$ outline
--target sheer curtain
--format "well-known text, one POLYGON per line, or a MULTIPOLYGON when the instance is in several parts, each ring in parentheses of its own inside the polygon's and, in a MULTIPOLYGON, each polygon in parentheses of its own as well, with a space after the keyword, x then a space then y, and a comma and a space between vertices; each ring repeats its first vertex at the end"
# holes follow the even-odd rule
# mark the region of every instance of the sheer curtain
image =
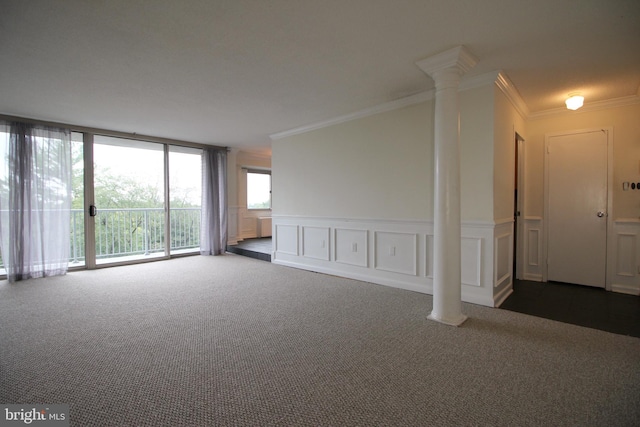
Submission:
POLYGON ((60 129, 15 122, 0 122, 0 154, 2 165, 0 176, 0 251, 9 282, 38 277, 65 274, 68 267, 70 247, 70 227, 72 175, 71 142, 71 130, 60 129))
POLYGON ((202 155, 202 197, 200 251, 202 255, 218 255, 225 252, 227 240, 227 205, 226 182, 226 162, 227 154, 225 149, 206 148, 202 155))

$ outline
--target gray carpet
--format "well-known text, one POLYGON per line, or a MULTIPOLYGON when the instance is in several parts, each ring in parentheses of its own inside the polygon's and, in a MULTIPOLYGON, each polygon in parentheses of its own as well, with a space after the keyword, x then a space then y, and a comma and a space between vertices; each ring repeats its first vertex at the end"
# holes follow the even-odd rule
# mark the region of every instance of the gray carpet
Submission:
POLYGON ((640 424, 640 339, 570 325, 511 312, 466 304, 463 311, 471 317, 460 329, 425 320, 432 306, 431 296, 292 269, 234 255, 215 257, 191 257, 140 265, 70 273, 66 276, 27 281, 12 285, 0 281, 0 403, 70 403, 73 426, 371 426, 508 426, 631 426, 640 424))

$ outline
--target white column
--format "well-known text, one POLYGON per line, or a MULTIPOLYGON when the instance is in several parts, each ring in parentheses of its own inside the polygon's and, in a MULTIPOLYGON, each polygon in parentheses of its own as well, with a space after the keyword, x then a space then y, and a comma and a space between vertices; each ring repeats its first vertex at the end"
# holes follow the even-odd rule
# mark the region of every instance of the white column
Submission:
POLYGON ((462 312, 461 285, 461 225, 460 202, 460 147, 458 89, 461 76, 476 64, 476 60, 462 45, 416 63, 422 70, 434 79, 436 87, 435 112, 435 150, 434 167, 435 171, 434 210, 434 264, 433 309, 428 318, 445 324, 457 326, 461 325, 467 318, 462 312))

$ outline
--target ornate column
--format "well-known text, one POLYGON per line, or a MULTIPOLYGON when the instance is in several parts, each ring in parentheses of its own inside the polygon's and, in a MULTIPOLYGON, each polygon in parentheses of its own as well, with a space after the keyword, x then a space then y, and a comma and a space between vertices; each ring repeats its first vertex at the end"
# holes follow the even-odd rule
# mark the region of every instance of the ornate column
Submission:
POLYGON ((435 105, 435 150, 434 167, 435 171, 434 208, 434 258, 433 309, 428 318, 445 324, 457 326, 461 325, 467 318, 462 312, 461 285, 461 225, 460 202, 460 147, 458 89, 461 76, 475 65, 477 61, 464 46, 459 46, 415 63, 434 80, 436 88, 435 105))

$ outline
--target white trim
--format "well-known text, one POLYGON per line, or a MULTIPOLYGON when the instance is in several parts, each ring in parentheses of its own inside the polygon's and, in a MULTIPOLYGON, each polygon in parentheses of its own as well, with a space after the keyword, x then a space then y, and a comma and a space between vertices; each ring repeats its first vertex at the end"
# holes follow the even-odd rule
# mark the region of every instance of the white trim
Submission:
POLYGON ((583 107, 578 110, 574 111, 562 107, 530 113, 525 117, 528 119, 533 120, 550 116, 563 115, 576 114, 614 108, 640 104, 640 96, 635 95, 628 96, 604 100, 585 103, 583 107))
POLYGON ((640 224, 640 218, 618 218, 613 221, 616 224, 622 225, 627 224, 631 225, 640 224))
MULTIPOLYGON (((484 74, 461 79, 459 88, 460 92, 494 83, 500 89, 523 119, 530 120, 561 114, 575 114, 632 105, 640 104, 640 95, 633 95, 599 101, 588 102, 580 109, 576 111, 570 111, 563 107, 531 112, 515 86, 504 71, 492 71, 484 74)), ((380 104, 330 119, 268 135, 272 141, 312 131, 377 114, 395 110, 435 99, 435 88, 412 95, 380 104)))
POLYGON ((506 218, 495 220, 492 224, 492 225, 499 226, 511 223, 514 223, 514 218, 512 217, 508 217, 506 218))
POLYGON ((432 89, 427 91, 381 104, 351 113, 343 115, 327 120, 287 130, 269 135, 271 140, 276 140, 331 126, 385 112, 391 111, 428 101, 434 99, 436 91, 432 89))
POLYGON ((459 87, 459 92, 460 92, 480 87, 487 86, 494 83, 500 74, 500 71, 493 71, 479 75, 470 77, 463 77, 460 82, 459 87))
POLYGON ((454 67, 458 69, 463 73, 467 72, 477 64, 478 60, 465 46, 461 45, 436 54, 424 59, 420 60, 415 63, 422 71, 431 76, 432 74, 441 70, 454 67))
POLYGON ((637 288, 631 285, 615 284, 613 284, 611 290, 614 292, 620 293, 637 296, 640 296, 640 289, 637 288))
MULTIPOLYGON (((337 218, 276 215, 272 217, 275 244, 271 262, 298 268, 431 294, 433 290, 432 264, 434 255, 429 243, 433 235, 433 221, 337 218), (300 231, 306 228, 318 228, 327 230, 329 254, 323 257, 308 257, 303 252, 304 240, 300 231), (340 259, 336 254, 338 242, 337 230, 351 230, 361 233, 357 239, 340 241, 341 250, 351 251, 352 242, 357 240, 357 257, 340 259), (390 240, 379 241, 380 236, 390 240)), ((507 239, 512 229, 512 220, 503 219, 500 227, 489 221, 472 221, 462 222, 461 244, 465 243, 466 249, 462 275, 462 297, 464 301, 494 307, 511 293, 512 284, 511 274, 502 275, 496 288, 496 256, 511 257, 506 253, 496 254, 496 237, 507 239)), ((315 248, 325 238, 316 234, 307 236, 314 241, 306 242, 315 248)))
MULTIPOLYGON (((305 215, 295 215, 279 214, 277 215, 272 215, 272 219, 280 219, 284 220, 291 219, 296 220, 315 221, 313 220, 323 221, 367 223, 371 222, 378 223, 412 225, 433 225, 433 219, 426 220, 410 219, 388 219, 369 217, 332 217, 305 215)), ((493 221, 485 220, 461 220, 462 227, 487 228, 491 228, 513 222, 513 218, 509 217, 493 221)), ((528 219, 543 219, 540 217, 525 217, 528 219)))
POLYGON ((500 71, 495 79, 495 83, 507 98, 516 110, 522 117, 526 119, 529 117, 530 113, 529 109, 517 90, 515 86, 504 72, 500 71))
MULTIPOLYGON (((343 115, 330 119, 279 132, 269 135, 271 140, 277 140, 350 121, 422 103, 435 99, 435 89, 431 89, 426 91, 371 107, 351 113, 343 115)), ((501 72, 497 71, 493 71, 484 74, 462 79, 459 88, 459 92, 475 88, 494 83, 501 75, 504 80, 507 77, 501 72)), ((511 89, 521 104, 525 105, 515 90, 511 89)))

